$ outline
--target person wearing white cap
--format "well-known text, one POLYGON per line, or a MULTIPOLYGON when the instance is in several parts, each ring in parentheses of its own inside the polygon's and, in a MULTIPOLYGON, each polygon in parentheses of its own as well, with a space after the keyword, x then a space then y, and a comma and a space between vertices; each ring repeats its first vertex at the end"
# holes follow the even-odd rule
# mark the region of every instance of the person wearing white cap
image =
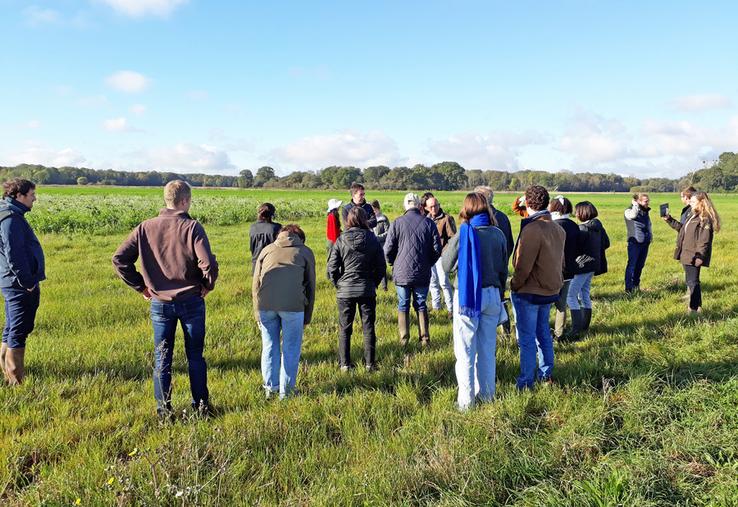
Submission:
POLYGON ((327 240, 326 244, 328 254, 340 235, 341 231, 341 225, 338 211, 343 201, 336 199, 329 199, 328 204, 326 223, 326 236, 327 240))
POLYGON ((409 344, 409 311, 411 299, 418 316, 419 334, 421 345, 425 347, 430 343, 429 322, 426 303, 431 275, 431 268, 441 256, 441 245, 438 231, 433 221, 421 215, 419 197, 413 193, 407 193, 402 201, 406 212, 391 224, 385 242, 384 251, 388 263, 393 266, 393 276, 398 296, 398 327, 401 344, 405 347, 409 344))

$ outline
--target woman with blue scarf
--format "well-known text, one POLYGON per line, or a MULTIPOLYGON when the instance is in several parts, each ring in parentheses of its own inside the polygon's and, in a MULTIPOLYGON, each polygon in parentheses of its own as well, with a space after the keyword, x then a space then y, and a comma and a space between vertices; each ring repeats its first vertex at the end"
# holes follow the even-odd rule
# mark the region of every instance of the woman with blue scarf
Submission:
POLYGON ((496 370, 496 327, 508 318, 500 299, 500 289, 504 287, 507 277, 507 246, 505 236, 493 223, 485 197, 477 193, 471 193, 466 196, 460 215, 462 223, 458 233, 451 238, 443 254, 443 268, 447 273, 456 272, 453 317, 454 350, 456 359, 455 369, 459 388, 458 407, 462 411, 473 407, 476 401, 491 401, 495 394, 496 370))

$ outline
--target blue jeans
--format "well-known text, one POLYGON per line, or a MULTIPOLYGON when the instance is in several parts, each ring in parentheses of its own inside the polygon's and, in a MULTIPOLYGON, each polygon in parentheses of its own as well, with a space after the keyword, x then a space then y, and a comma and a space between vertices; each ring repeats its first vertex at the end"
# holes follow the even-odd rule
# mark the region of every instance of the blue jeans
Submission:
POLYGON ((545 380, 552 377, 554 365, 554 349, 549 324, 550 303, 538 305, 530 303, 524 295, 513 293, 511 297, 515 314, 517 338, 520 354, 520 374, 516 381, 518 390, 533 389, 537 374, 539 380, 545 380))
POLYGON ((455 369, 459 391, 457 400, 459 409, 465 410, 475 405, 475 398, 481 401, 491 401, 494 397, 496 384, 496 329, 506 315, 500 297, 499 289, 493 286, 482 289, 481 315, 476 319, 459 314, 458 291, 454 294, 453 319, 453 341, 456 360, 455 369))
POLYGON ((627 247, 628 258, 625 273, 625 291, 631 291, 640 285, 641 274, 646 262, 649 248, 649 243, 639 243, 635 241, 629 241, 627 247))
POLYGON ((592 272, 575 275, 570 282, 567 297, 567 304, 571 310, 590 309, 592 308, 592 304, 590 296, 590 289, 594 273, 592 272))
POLYGON ((177 323, 180 323, 183 331, 193 408, 209 405, 209 397, 207 382, 207 365, 203 356, 206 312, 204 299, 198 295, 181 301, 166 302, 155 299, 151 301, 150 313, 153 327, 155 348, 154 381, 154 393, 157 404, 157 412, 162 413, 171 410, 171 376, 172 360, 177 323))
POLYGON ((35 318, 40 301, 40 289, 38 285, 30 292, 22 288, 2 288, 2 293, 5 304, 5 324, 2 336, 2 341, 7 347, 12 349, 19 348, 25 348, 27 336, 33 331, 35 323, 35 318))
POLYGON ((412 303, 413 308, 418 312, 427 310, 426 301, 429 289, 428 286, 421 287, 413 286, 396 286, 396 290, 398 297, 398 312, 409 312, 411 296, 413 300, 412 303))
POLYGON ((294 390, 301 353, 304 319, 304 312, 266 311, 259 311, 260 327, 262 335, 262 346, 261 367, 264 384, 264 389, 271 393, 279 392, 281 398, 285 398, 294 390), (282 337, 280 350, 280 332, 282 337))

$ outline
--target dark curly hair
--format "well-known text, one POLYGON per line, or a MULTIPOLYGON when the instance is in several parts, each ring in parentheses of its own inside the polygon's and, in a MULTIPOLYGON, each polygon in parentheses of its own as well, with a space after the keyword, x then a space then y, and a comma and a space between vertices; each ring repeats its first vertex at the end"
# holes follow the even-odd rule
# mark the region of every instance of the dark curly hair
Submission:
POLYGON ((36 188, 36 186, 32 181, 20 178, 14 178, 3 183, 3 197, 10 197, 15 199, 19 195, 27 195, 29 191, 36 188))
POLYGON ((547 209, 550 199, 549 194, 545 187, 538 185, 531 185, 526 189, 525 194, 526 207, 530 210, 539 211, 547 209))

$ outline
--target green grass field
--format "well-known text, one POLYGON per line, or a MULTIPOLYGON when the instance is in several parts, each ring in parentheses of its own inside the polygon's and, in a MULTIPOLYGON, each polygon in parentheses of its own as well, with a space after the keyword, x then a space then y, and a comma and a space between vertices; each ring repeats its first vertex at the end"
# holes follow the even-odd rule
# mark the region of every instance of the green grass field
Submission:
MULTIPOLYGON (((160 208, 161 189, 38 187, 39 201, 29 217, 40 233, 48 263, 37 326, 27 345, 28 380, 18 388, 0 387, 0 504, 5 505, 502 505, 714 505, 738 505, 738 258, 738 205, 735 196, 714 196, 725 228, 716 236, 712 267, 703 271, 704 312, 695 318, 686 314, 682 268, 671 258, 676 233, 655 217, 655 239, 642 280, 643 294, 624 298, 625 233, 622 212, 631 199, 628 195, 568 195, 573 202, 587 197, 597 205, 614 246, 607 252, 611 272, 595 279, 593 328, 589 338, 575 344, 556 345, 556 385, 521 394, 515 390, 519 351, 513 338, 498 338, 498 393, 496 401, 464 414, 457 412, 451 325, 443 313, 431 315, 432 347, 422 353, 417 346, 407 366, 397 340, 394 292, 378 295, 378 372, 341 374, 337 366, 337 315, 334 290, 325 278, 324 205, 329 197, 347 198, 343 192, 195 190, 192 214, 204 222, 222 271, 215 291, 207 297, 209 388, 219 415, 207 422, 187 417, 189 389, 180 333, 175 353, 174 404, 181 412, 177 423, 162 426, 155 417, 151 375, 153 350, 147 302, 117 279, 109 258, 131 227, 160 208), (260 336, 251 314, 248 226, 259 201, 275 202, 281 222, 302 224, 317 258, 319 287, 314 320, 306 329, 296 397, 283 402, 264 399, 259 368, 260 336)), ((399 213, 402 193, 369 193, 368 199, 379 198, 392 219, 399 213)), ((464 193, 437 193, 445 209, 456 214, 464 193)), ((674 213, 681 208, 677 195, 652 195, 652 203, 670 202, 674 213)), ((360 326, 355 325, 352 356, 360 358, 360 326)), ((513 194, 495 199, 507 211, 513 194)))

